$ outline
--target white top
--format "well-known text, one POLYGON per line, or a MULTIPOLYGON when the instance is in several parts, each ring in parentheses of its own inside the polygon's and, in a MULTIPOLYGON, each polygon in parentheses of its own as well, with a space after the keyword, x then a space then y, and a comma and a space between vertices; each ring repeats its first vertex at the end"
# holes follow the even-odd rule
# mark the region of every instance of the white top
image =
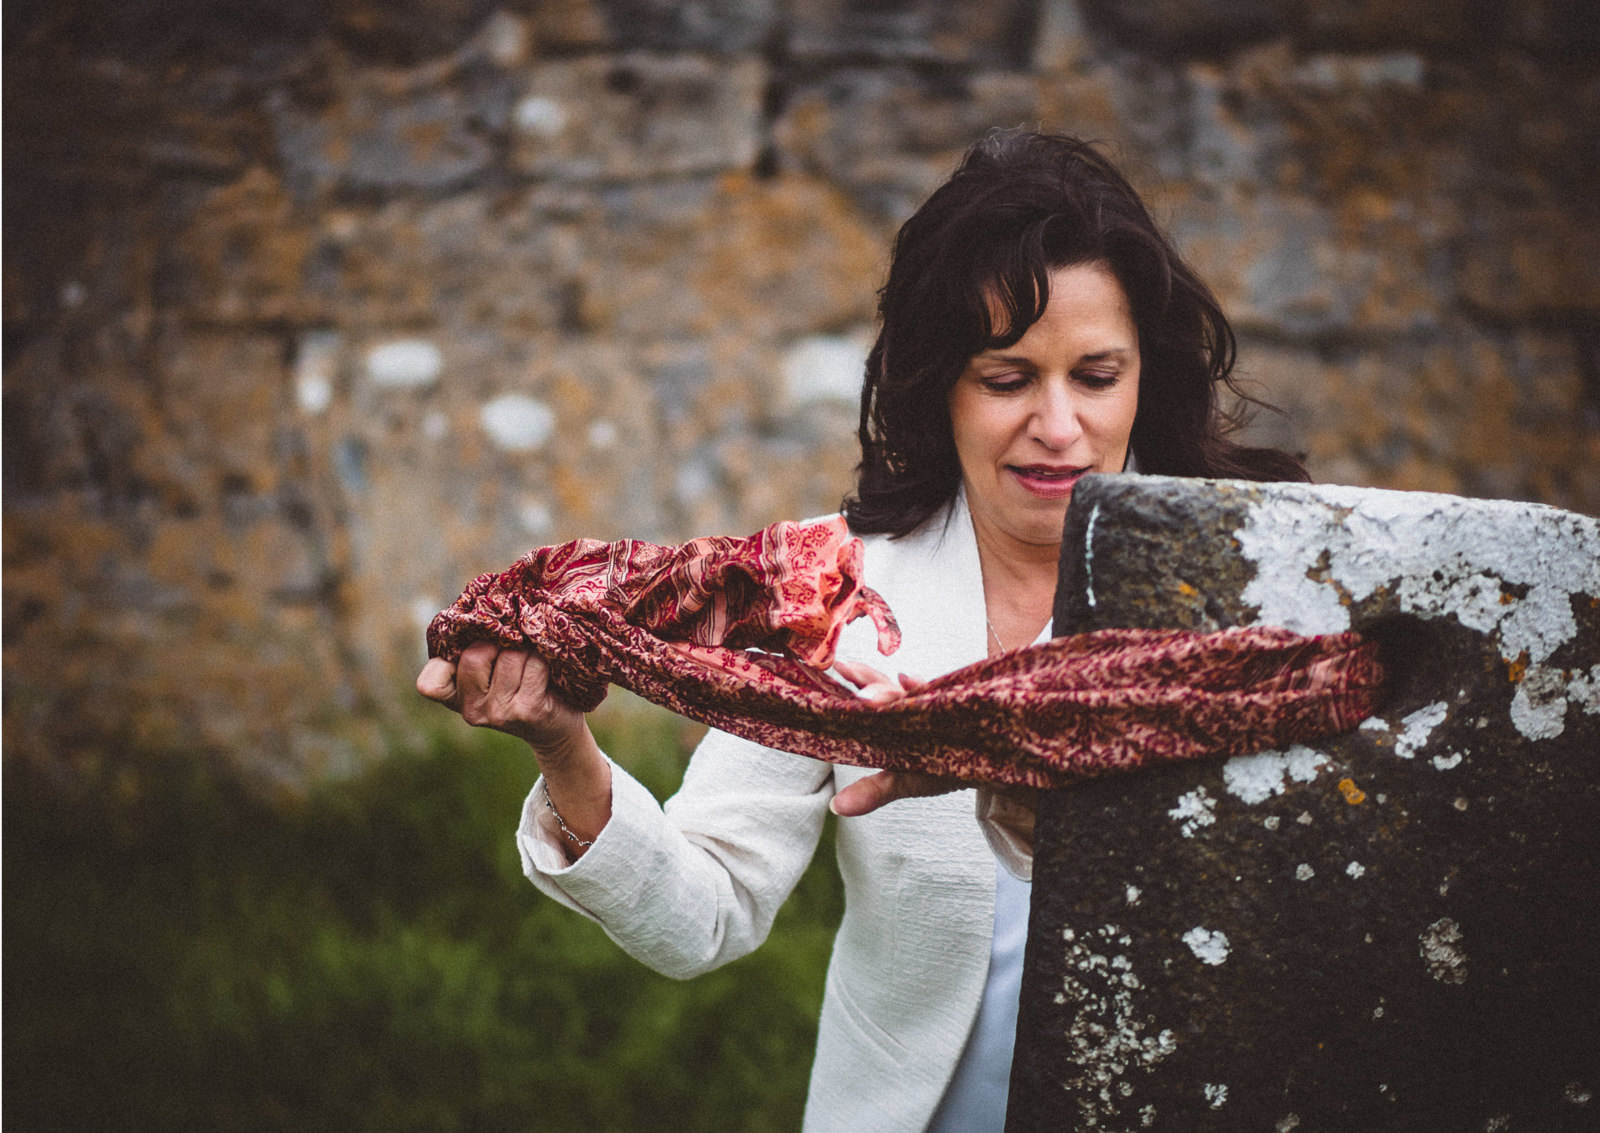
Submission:
POLYGON ((1005 1124, 1031 897, 1031 884, 1015 878, 997 863, 996 911, 988 975, 976 1021, 946 1093, 927 1128, 930 1133, 1002 1133, 1005 1124))

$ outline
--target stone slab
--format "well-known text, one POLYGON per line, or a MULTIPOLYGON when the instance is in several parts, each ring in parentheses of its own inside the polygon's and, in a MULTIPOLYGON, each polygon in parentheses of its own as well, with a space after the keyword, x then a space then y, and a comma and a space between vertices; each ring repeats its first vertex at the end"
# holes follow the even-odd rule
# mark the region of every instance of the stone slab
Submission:
POLYGON ((1122 476, 1093 478, 1078 487, 1067 521, 1055 623, 1064 633, 1127 625, 1203 629, 1263 622, 1314 634, 1354 628, 1381 641, 1392 684, 1384 709, 1353 732, 1309 747, 1114 776, 1048 795, 1040 805, 1034 896, 1008 1130, 1594 1130, 1600 1121, 1600 689, 1600 521, 1549 507, 1421 493, 1122 476))

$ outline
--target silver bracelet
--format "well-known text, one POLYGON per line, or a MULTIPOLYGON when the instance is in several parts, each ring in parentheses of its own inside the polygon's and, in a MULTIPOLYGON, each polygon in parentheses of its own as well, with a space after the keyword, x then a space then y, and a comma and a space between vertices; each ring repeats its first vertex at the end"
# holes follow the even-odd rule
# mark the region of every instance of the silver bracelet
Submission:
POLYGON ((593 841, 579 838, 568 826, 552 802, 547 782, 543 784, 545 805, 554 818, 562 834, 580 848, 587 849, 593 845, 593 841))

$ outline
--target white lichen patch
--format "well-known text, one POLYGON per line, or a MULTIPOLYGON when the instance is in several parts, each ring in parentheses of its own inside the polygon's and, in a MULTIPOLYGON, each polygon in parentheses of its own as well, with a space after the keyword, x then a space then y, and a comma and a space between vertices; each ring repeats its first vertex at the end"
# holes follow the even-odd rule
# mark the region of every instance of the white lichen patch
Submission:
POLYGON ((1581 673, 1574 674, 1549 666, 1535 664, 1529 666, 1518 683, 1510 708, 1511 720, 1521 734, 1530 739, 1554 739, 1565 731, 1565 720, 1569 699, 1586 705, 1592 695, 1588 677, 1581 673))
POLYGON ((1394 749, 1395 755, 1403 759, 1412 759, 1426 744, 1434 729, 1447 718, 1448 706, 1443 702, 1434 702, 1405 716, 1401 721, 1401 727, 1395 738, 1394 749))
POLYGON ((1315 870, 1309 863, 1301 863, 1296 867, 1295 874, 1296 880, 1304 882, 1312 879, 1315 875, 1315 870))
POLYGON ((1198 829, 1216 823, 1215 804, 1203 785, 1180 796, 1176 806, 1168 811, 1169 816, 1180 823, 1181 833, 1186 838, 1192 837, 1198 829))
POLYGON ((1209 930, 1199 925, 1185 932, 1180 939, 1202 963, 1209 965, 1219 965, 1225 962, 1231 950, 1227 935, 1219 930, 1209 930))
POLYGON ((1577 673, 1569 683, 1567 692, 1570 700, 1588 715, 1600 715, 1600 664, 1596 664, 1587 674, 1577 673))
POLYGON ((1462 945, 1463 935, 1459 925, 1450 918, 1441 918, 1428 926, 1419 936, 1419 952, 1431 977, 1443 983, 1463 984, 1467 977, 1467 955, 1462 945))
POLYGON ((1352 860, 1347 866, 1345 871, 1348 876, 1353 879, 1358 879, 1365 875, 1367 869, 1359 862, 1352 860))
POLYGON ((1203 1093, 1211 1109, 1221 1108, 1226 1102, 1228 1094, 1228 1087, 1224 1084, 1216 1084, 1206 1083, 1203 1088, 1203 1093))
POLYGON ((1289 781, 1308 782, 1314 780, 1319 772, 1331 766, 1329 756, 1303 745, 1295 744, 1285 752, 1269 751, 1228 759, 1223 766, 1224 785, 1229 792, 1247 804, 1253 805, 1284 792, 1289 781))
POLYGON ((1237 536, 1244 554, 1258 571, 1241 596, 1259 611, 1259 622, 1310 634, 1339 632, 1350 628, 1350 607, 1385 589, 1391 593, 1398 611, 1429 619, 1449 617, 1492 638, 1503 661, 1525 668, 1512 707, 1512 723, 1527 738, 1537 740, 1560 736, 1568 700, 1588 697, 1588 685, 1574 694, 1574 675, 1545 665, 1549 658, 1578 633, 1572 611, 1574 594, 1600 595, 1600 520, 1540 505, 1336 486, 1276 490, 1253 503, 1237 536))
POLYGON ((1098 1128, 1105 1119, 1119 1117, 1129 1094, 1127 1076, 1136 1071, 1147 1073, 1177 1049, 1177 1039, 1171 1029, 1156 1030, 1152 1016, 1137 1005, 1137 997, 1144 987, 1124 949, 1131 945, 1131 937, 1115 925, 1108 924, 1080 934, 1069 928, 1063 931, 1067 973, 1057 1002, 1076 1005, 1065 1038, 1067 1045, 1065 1064, 1074 1067, 1078 1074, 1063 1084, 1075 1100, 1080 1127, 1098 1128))
POLYGON ((1463 757, 1460 753, 1450 752, 1443 755, 1434 756, 1431 761, 1435 769, 1442 771, 1452 770, 1461 764, 1463 757))

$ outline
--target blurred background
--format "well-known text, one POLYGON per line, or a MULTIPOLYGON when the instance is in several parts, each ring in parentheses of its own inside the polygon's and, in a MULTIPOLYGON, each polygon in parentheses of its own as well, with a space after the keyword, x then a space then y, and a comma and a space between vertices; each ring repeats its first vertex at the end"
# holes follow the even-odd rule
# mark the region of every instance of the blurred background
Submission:
MULTIPOLYGON (((686 985, 645 974, 589 925, 539 900, 520 878, 509 841, 532 762, 420 705, 411 689, 427 620, 471 578, 538 545, 585 535, 675 541, 835 510, 851 482, 856 392, 893 231, 986 128, 1025 125, 1103 139, 1236 322, 1244 377, 1285 415, 1258 417, 1255 436, 1305 453, 1318 480, 1534 501, 1600 514, 1600 14, 1588 0, 690 0, 13 0, 4 7, 4 423, 5 1105, 17 1129, 595 1129, 796 1128, 838 891, 825 864, 810 874, 767 948, 738 966, 686 985)), ((598 717, 604 743, 664 795, 697 731, 615 693, 598 717)))

